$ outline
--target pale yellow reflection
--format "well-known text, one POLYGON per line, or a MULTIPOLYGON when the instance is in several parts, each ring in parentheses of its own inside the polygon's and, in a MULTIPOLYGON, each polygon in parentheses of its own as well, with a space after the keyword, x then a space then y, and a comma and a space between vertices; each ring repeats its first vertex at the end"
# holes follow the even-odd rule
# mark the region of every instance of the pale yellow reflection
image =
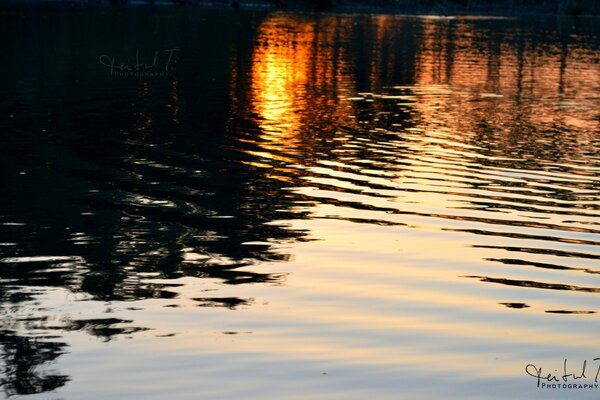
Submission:
MULTIPOLYGON (((356 257, 358 251, 380 250, 375 241, 358 245, 356 253, 340 252, 336 246, 348 246, 342 238, 336 243, 310 242, 297 247, 297 259, 286 266, 295 271, 285 287, 279 288, 254 286, 231 288, 189 278, 179 291, 181 308, 175 308, 163 326, 160 307, 155 303, 148 303, 148 318, 156 312, 157 318, 152 322, 159 332, 183 332, 178 341, 163 343, 168 347, 187 347, 202 351, 212 351, 211 347, 198 342, 197 338, 215 330, 224 329, 251 332, 247 335, 237 335, 235 341, 215 339, 220 344, 219 352, 268 355, 277 359, 332 360, 349 365, 415 365, 441 371, 447 366, 439 361, 459 362, 461 371, 469 371, 480 376, 514 375, 514 367, 523 361, 495 363, 494 371, 480 371, 479 367, 488 363, 499 343, 509 346, 553 346, 559 344, 576 348, 593 348, 596 339, 592 332, 573 330, 547 330, 547 325, 523 324, 504 316, 516 312, 498 304, 506 293, 502 291, 476 291, 456 275, 461 268, 430 265, 419 266, 418 261, 405 257, 381 257, 378 263, 369 263, 367 258, 356 257), (190 332, 187 309, 196 307, 197 303, 190 299, 200 296, 237 296, 255 299, 252 306, 239 308, 235 313, 225 314, 218 308, 203 311, 199 327, 190 332), (490 349, 466 354, 442 343, 457 343, 490 344, 490 349), (397 268, 400 260, 406 268, 397 268), (455 318, 459 309, 463 318, 455 318), (426 275, 429 283, 423 286, 426 275)), ((331 227, 332 233, 349 232, 353 238, 352 230, 338 224, 337 228, 331 227)), ((444 253, 453 246, 447 245, 437 250, 444 253)), ((420 238, 421 246, 427 246, 427 238, 420 238)), ((547 306, 533 302, 532 307, 547 306)), ((376 239, 386 239, 383 234, 376 239)))
MULTIPOLYGON (((310 155, 319 144, 318 137, 334 130, 327 160, 299 171, 303 184, 293 193, 317 201, 301 210, 310 212, 312 220, 290 221, 291 227, 307 231, 318 241, 293 245, 294 262, 278 267, 282 273, 293 271, 280 293, 252 287, 230 289, 214 286, 220 295, 254 298, 253 307, 240 307, 233 323, 246 328, 259 320, 265 328, 258 337, 236 341, 227 351, 267 353, 282 358, 323 358, 323 354, 334 354, 350 363, 392 364, 418 362, 434 368, 445 359, 475 372, 490 352, 464 354, 467 344, 434 352, 436 341, 552 347, 558 343, 575 348, 593 348, 596 339, 590 329, 554 329, 565 325, 548 323, 543 312, 554 309, 590 310, 595 301, 596 294, 485 284, 468 276, 489 276, 586 287, 598 287, 589 275, 576 271, 546 270, 488 262, 494 257, 518 257, 509 251, 473 248, 473 244, 539 248, 548 244, 538 238, 514 238, 511 234, 555 236, 564 242, 554 246, 562 250, 588 249, 575 241, 582 232, 558 231, 544 225, 564 221, 557 204, 565 200, 534 197, 560 187, 541 171, 535 179, 514 174, 522 169, 522 152, 543 158, 573 137, 557 131, 556 143, 547 147, 546 129, 552 124, 575 128, 577 145, 568 147, 573 156, 584 149, 595 123, 588 110, 572 98, 590 98, 599 84, 591 53, 572 56, 552 46, 542 51, 503 46, 480 49, 475 25, 467 21, 424 21, 414 52, 412 83, 391 87, 401 93, 387 93, 403 61, 392 52, 398 44, 395 32, 404 25, 392 17, 373 17, 369 22, 373 39, 365 74, 369 91, 357 93, 355 60, 346 21, 326 18, 318 22, 277 14, 262 22, 252 60, 250 94, 259 140, 243 138, 261 149, 245 151, 257 159, 249 165, 265 168, 273 179, 280 179, 270 160, 289 162, 296 157, 310 155), (363 345, 372 332, 408 336, 416 341, 363 345), (493 204, 507 206, 493 213, 473 208, 470 203, 489 195, 494 182, 493 204), (396 130, 378 125, 383 114, 398 112, 401 107, 407 114, 396 130), (515 219, 514 203, 526 204, 536 198, 538 211, 545 211, 542 222, 535 209, 518 210, 519 226, 507 224, 515 219), (513 311, 501 303, 524 301, 531 307, 513 311), (528 315, 548 324, 539 326, 522 323, 528 315), (304 341, 296 340, 294 329, 301 329, 304 341), (358 110, 368 115, 359 122, 358 110), (534 107, 524 107, 524 98, 534 107)), ((560 259, 551 254, 518 254, 533 262, 571 266, 585 261, 560 259)), ((186 284, 180 291, 182 307, 194 307, 198 288, 186 284)), ((514 375, 515 363, 498 363, 493 374, 514 375)), ((572 321, 579 326, 597 318, 592 314, 572 321)), ((583 215, 578 220, 592 223, 594 215, 583 215)))

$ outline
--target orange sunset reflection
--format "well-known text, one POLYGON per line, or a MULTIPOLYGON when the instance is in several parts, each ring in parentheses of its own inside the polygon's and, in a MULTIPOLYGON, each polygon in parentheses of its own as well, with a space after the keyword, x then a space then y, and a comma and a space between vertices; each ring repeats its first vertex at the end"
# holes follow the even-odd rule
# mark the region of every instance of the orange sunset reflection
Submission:
MULTIPOLYGON (((331 138, 337 125, 347 118, 348 112, 340 103, 340 98, 353 90, 354 86, 346 49, 330 45, 349 33, 345 18, 331 17, 316 21, 283 14, 276 14, 264 20, 259 27, 249 70, 249 82, 234 89, 236 98, 244 98, 251 104, 251 109, 239 111, 251 117, 260 133, 258 137, 246 135, 242 140, 260 145, 260 150, 248 150, 258 158, 254 165, 268 167, 274 161, 286 163, 300 163, 308 154, 317 153, 326 138, 331 138)), ((235 67, 232 74, 236 76, 241 72, 235 67)))
MULTIPOLYGON (((308 265, 323 262, 311 252, 315 251, 322 257, 329 247, 354 254, 366 254, 364 263, 376 262, 369 272, 392 279, 389 275, 418 282, 441 281, 438 295, 452 300, 458 306, 470 308, 470 300, 457 294, 466 276, 484 279, 485 273, 512 273, 509 267, 499 268, 494 262, 530 264, 544 265, 569 263, 555 254, 520 251, 522 242, 533 248, 557 226, 561 244, 587 243, 571 232, 583 232, 594 217, 585 211, 587 198, 570 206, 581 214, 564 225, 567 213, 549 212, 580 193, 589 194, 592 182, 582 178, 569 181, 545 172, 568 174, 578 166, 561 167, 565 160, 590 158, 588 144, 592 145, 598 125, 596 92, 600 89, 596 52, 567 45, 534 42, 530 37, 515 37, 510 28, 495 34, 481 19, 411 19, 382 16, 362 16, 359 30, 351 18, 335 16, 307 17, 275 13, 265 18, 259 26, 248 66, 237 60, 232 73, 234 105, 247 99, 248 109, 233 107, 247 124, 235 132, 239 141, 252 146, 242 146, 261 176, 290 183, 290 209, 302 209, 310 219, 286 221, 291 227, 307 231, 327 245, 314 251, 315 245, 297 246, 294 253, 308 265), (444 257, 443 263, 428 254, 432 239, 444 257), (508 36, 516 45, 505 45, 508 36)), ((337 265, 363 265, 350 257, 330 260, 334 272, 337 265)), ((337 278, 310 290, 336 292, 337 278)), ((357 267, 355 294, 367 274, 357 267)), ((586 286, 580 276, 568 276, 574 288, 586 286)), ((412 300, 438 302, 434 296, 415 295, 412 300)), ((373 278, 374 291, 382 292, 383 281, 373 278)), ((298 272, 295 284, 311 286, 298 272)), ((484 331, 484 326, 474 326, 469 331, 484 331)), ((491 305, 502 303, 501 297, 490 301, 491 305)))

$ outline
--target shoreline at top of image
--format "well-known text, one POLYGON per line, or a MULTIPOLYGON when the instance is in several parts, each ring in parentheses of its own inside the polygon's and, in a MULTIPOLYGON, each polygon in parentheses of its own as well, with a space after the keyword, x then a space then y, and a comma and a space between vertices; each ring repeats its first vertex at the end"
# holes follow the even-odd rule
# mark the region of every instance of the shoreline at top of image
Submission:
POLYGON ((478 17, 507 17, 523 15, 600 16, 600 2, 579 0, 427 0, 423 1, 405 0, 379 0, 375 1, 363 0, 24 0, 0 0, 0 4, 4 3, 35 4, 61 4, 75 6, 96 5, 177 6, 181 5, 253 9, 308 11, 354 13, 384 13, 414 16, 455 17, 461 16, 478 17))

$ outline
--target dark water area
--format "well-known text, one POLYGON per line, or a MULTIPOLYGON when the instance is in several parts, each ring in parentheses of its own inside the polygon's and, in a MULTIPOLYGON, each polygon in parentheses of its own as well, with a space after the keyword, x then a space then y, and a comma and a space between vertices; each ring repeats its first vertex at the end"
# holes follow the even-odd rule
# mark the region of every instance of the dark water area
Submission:
POLYGON ((600 24, 596 18, 458 18, 294 13, 185 7, 69 7, 0 5, 3 61, 0 65, 0 334, 0 383, 6 398, 255 399, 472 398, 596 398, 600 389, 542 391, 525 367, 531 363, 553 373, 568 359, 578 371, 587 359, 588 376, 576 383, 593 384, 598 365, 600 223, 600 24))

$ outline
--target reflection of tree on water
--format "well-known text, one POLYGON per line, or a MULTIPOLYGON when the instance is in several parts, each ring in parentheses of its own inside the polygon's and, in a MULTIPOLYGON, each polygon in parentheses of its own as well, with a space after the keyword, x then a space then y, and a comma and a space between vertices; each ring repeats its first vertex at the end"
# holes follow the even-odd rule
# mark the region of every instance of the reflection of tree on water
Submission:
MULTIPOLYGON (((51 172, 41 171, 24 190, 23 226, 10 231, 27 247, 7 255, 22 256, 41 254, 76 254, 85 261, 75 266, 62 266, 60 277, 44 271, 34 285, 63 285, 87 292, 102 300, 126 300, 175 296, 167 284, 145 284, 139 274, 153 274, 154 279, 194 276, 220 279, 230 284, 279 281, 280 276, 245 268, 264 260, 285 260, 288 255, 272 252, 267 241, 298 237, 296 233, 268 223, 292 215, 285 211, 286 194, 276 182, 260 180, 242 161, 243 156, 235 150, 236 143, 224 138, 221 132, 228 112, 228 100, 219 94, 228 92, 229 72, 219 66, 228 64, 229 51, 219 45, 204 49, 219 67, 199 73, 191 63, 177 71, 168 79, 133 85, 114 89, 123 91, 110 102, 101 102, 91 111, 86 104, 59 111, 62 129, 52 131, 61 138, 61 152, 68 148, 67 156, 60 160, 52 159, 51 172), (49 196, 39 203, 35 191, 44 180, 50 180, 49 196), (53 208, 53 212, 43 212, 32 216, 28 210, 53 208), (204 91, 215 93, 216 97, 197 98, 204 91), (135 98, 134 105, 118 98, 135 98), (69 193, 55 189, 70 187, 69 193), (110 119, 98 118, 102 115, 112 115, 110 119), (198 118, 198 109, 205 118, 198 118)), ((202 36, 215 27, 206 24, 199 33, 189 26, 181 31, 202 36)), ((192 59, 196 50, 191 46, 181 51, 192 59)), ((33 144, 45 155, 45 140, 33 144)), ((27 264, 30 271, 49 268, 27 264)), ((107 34, 106 39, 120 41, 118 35, 107 34)), ((60 109, 58 105, 44 104, 43 108, 60 109)), ((151 17, 146 27, 153 29, 151 17)), ((24 278, 31 276, 21 269, 24 278)))
POLYGON ((67 344, 53 341, 52 338, 19 336, 9 330, 1 330, 0 335, 0 344, 2 348, 1 358, 4 365, 3 376, 0 381, 0 385, 7 396, 34 394, 53 390, 66 384, 69 380, 68 376, 53 373, 49 371, 40 372, 36 369, 54 360, 62 354, 67 344))
POLYGON ((44 369, 47 365, 65 352, 67 344, 56 340, 56 336, 37 336, 33 337, 21 335, 17 331, 23 331, 19 328, 33 328, 43 322, 44 318, 31 317, 24 320, 14 320, 12 316, 15 308, 19 307, 20 303, 32 300, 35 293, 22 292, 19 287, 4 287, 0 292, 0 315, 2 322, 0 326, 0 366, 2 373, 0 380, 0 386, 7 396, 33 394, 53 390, 63 385, 70 379, 66 376, 44 369))
POLYGON ((49 364, 65 352, 67 344, 58 341, 56 336, 28 336, 17 333, 26 330, 35 330, 46 321, 44 317, 30 317, 18 319, 13 318, 15 309, 22 303, 31 301, 36 293, 23 292, 19 287, 4 287, 0 293, 0 314, 2 322, 0 326, 0 366, 2 373, 0 380, 0 386, 7 396, 33 394, 53 390, 65 384, 70 379, 66 376, 46 369, 49 364))
MULTIPOLYGON (((258 26, 228 14, 201 24, 183 23, 164 46, 171 47, 173 40, 181 49, 179 67, 168 78, 156 81, 116 81, 94 75, 99 71, 92 67, 79 78, 97 82, 82 89, 71 76, 74 72, 54 63, 46 47, 34 50, 73 101, 51 96, 35 96, 35 87, 15 87, 14 119, 7 128, 20 134, 19 138, 4 138, 0 151, 7 178, 5 195, 1 199, 0 242, 16 244, 0 248, 0 257, 17 259, 1 263, 0 279, 13 285, 10 297, 0 299, 6 310, 17 306, 20 288, 64 288, 106 301, 175 298, 177 284, 163 281, 184 277, 212 278, 227 284, 281 283, 284 276, 263 271, 262 261, 286 261, 291 256, 273 248, 271 244, 305 239, 302 232, 285 228, 280 221, 307 217, 307 206, 318 203, 363 210, 381 210, 380 206, 334 198, 315 199, 296 190, 318 174, 310 171, 323 163, 343 173, 351 165, 379 177, 402 176, 410 161, 432 155, 412 144, 442 129, 492 155, 557 159, 570 152, 569 140, 579 140, 562 129, 548 130, 542 115, 522 105, 535 94, 527 76, 554 71, 545 67, 559 58, 536 59, 531 42, 520 36, 516 55, 503 53, 504 36, 473 38, 473 33, 496 30, 491 22, 399 20, 389 17, 299 16, 276 14, 265 17, 258 26), (498 92, 507 86, 514 89, 515 102, 481 101, 480 97, 465 99, 454 95, 462 89, 469 93, 498 92), (494 124, 500 112, 513 127, 512 137, 494 124), (205 38, 221 30, 230 46, 216 45, 205 38), (72 256, 71 260, 23 260, 38 255, 72 256), (558 132, 553 141, 521 141, 526 132, 539 140, 558 132)), ((52 389, 65 383, 67 377, 35 375, 30 368, 60 356, 66 345, 17 335, 9 326, 2 326, 7 392, 18 394, 52 389)), ((54 327, 58 331, 81 330, 104 340, 145 329, 118 318, 66 319, 54 327)), ((310 186, 334 191, 393 198, 400 189, 381 181, 355 181, 344 187, 313 179, 310 186)), ((117 48, 123 37, 155 33, 154 17, 150 14, 134 28, 117 17, 116 23, 130 32, 114 32, 105 25, 89 21, 99 36, 117 48)), ((198 307, 239 307, 253 302, 235 297, 194 297, 198 307)), ((560 49, 560 92, 567 92, 574 81, 566 47, 560 49)), ((79 53, 94 59, 101 49, 84 42, 79 53)), ((510 160, 481 160, 478 165, 511 167, 510 160)), ((468 207, 489 209, 496 206, 474 198, 468 207)), ((37 64, 26 63, 28 76, 38 76, 37 64)), ((474 190, 483 187, 480 182, 462 182, 474 190)), ((49 39, 62 43, 64 32, 49 39)), ((385 212, 399 212, 392 203, 385 212)), ((24 331, 35 331, 20 320, 24 331)), ((556 89, 541 85, 541 93, 556 89)))
MULTIPOLYGON (((0 248, 0 280, 12 283, 11 295, 1 300, 3 312, 15 314, 15 322, 3 321, 1 343, 5 365, 3 387, 8 395, 51 391, 69 380, 63 375, 37 372, 65 351, 66 345, 41 335, 40 329, 59 331, 82 331, 106 340, 147 328, 131 326, 136 322, 117 318, 82 319, 51 315, 62 311, 31 306, 35 299, 53 286, 91 295, 93 299, 111 301, 177 297, 172 284, 147 282, 157 278, 172 279, 185 276, 215 279, 228 284, 280 283, 282 276, 253 268, 262 261, 286 260, 288 255, 272 250, 268 240, 294 240, 302 234, 271 223, 295 215, 286 204, 287 194, 277 182, 262 180, 243 163, 245 156, 236 150, 237 142, 222 135, 229 108, 228 91, 228 48, 204 39, 223 27, 221 18, 181 27, 173 40, 190 60, 166 79, 149 82, 111 80, 109 76, 96 76, 97 66, 75 72, 63 67, 88 58, 94 61, 106 48, 115 51, 124 45, 121 34, 96 23, 95 16, 89 15, 72 28, 81 30, 86 23, 96 27, 102 43, 81 43, 76 60, 64 56, 59 67, 56 54, 46 51, 78 35, 66 31, 48 36, 44 30, 52 31, 52 24, 40 23, 21 37, 46 36, 57 43, 30 50, 45 61, 41 63, 24 62, 29 77, 52 75, 75 101, 61 97, 32 95, 38 88, 26 86, 14 87, 14 98, 24 106, 10 108, 15 117, 6 128, 20 136, 3 137, 0 150, 6 190, 1 197, 0 242, 11 244, 0 248), (73 260, 27 259, 42 255, 72 256, 73 260), (213 64, 204 64, 199 72, 195 60, 204 58, 209 53, 213 64), (73 74, 95 82, 82 89, 73 74), (35 287, 40 289, 19 300, 19 294, 35 287), (35 327, 25 320, 28 312, 36 316, 35 327), (52 123, 48 125, 47 110, 52 110, 52 123), (43 63, 45 71, 35 70, 43 63), (197 42, 205 43, 198 51, 197 42)), ((134 37, 143 31, 152 37, 155 27, 153 15, 141 14, 135 27, 116 14, 117 25, 132 30, 123 37, 134 37)), ((211 297, 196 300, 203 307, 234 307, 252 303, 246 299, 211 297)), ((60 9, 53 20, 67 18, 60 9)), ((0 28, 12 31, 11 23, 0 28)), ((151 54, 156 48, 140 49, 151 54)), ((242 30, 252 29, 245 23, 242 30)), ((253 37, 245 31, 242 36, 253 37)))
MULTIPOLYGON (((519 37, 516 55, 502 53, 505 32, 486 21, 402 21, 387 17, 358 17, 322 16, 316 18, 278 14, 268 17, 256 28, 244 25, 230 49, 206 44, 214 61, 202 75, 184 58, 170 78, 122 87, 116 83, 113 99, 54 112, 60 124, 52 124, 48 136, 30 138, 32 150, 49 165, 29 174, 29 181, 14 182, 20 200, 7 205, 26 225, 7 229, 6 236, 16 235, 20 243, 15 255, 58 254, 78 255, 85 261, 51 271, 33 264, 6 269, 2 274, 20 273, 23 281, 36 274, 33 284, 71 287, 105 300, 175 297, 168 284, 146 284, 140 274, 152 273, 157 279, 195 276, 221 279, 227 283, 276 282, 280 277, 246 268, 263 260, 285 260, 288 256, 273 251, 267 242, 301 238, 302 234, 271 223, 305 216, 297 210, 313 200, 287 189, 302 185, 305 169, 321 159, 344 163, 352 159, 390 162, 374 146, 348 147, 348 140, 380 141, 382 130, 398 131, 414 127, 453 130, 472 136, 472 144, 490 146, 489 155, 505 151, 534 152, 538 159, 549 154, 559 160, 570 146, 558 134, 553 142, 533 141, 514 143, 520 131, 548 136, 539 128, 540 113, 523 106, 516 109, 490 101, 467 101, 436 91, 440 88, 481 86, 480 90, 494 93, 516 85, 518 101, 529 94, 522 92, 532 84, 521 80, 544 71, 548 63, 523 61, 527 57, 536 60, 534 44, 519 37), (345 99, 363 91, 379 96, 388 84, 411 84, 415 80, 417 89, 400 89, 391 96, 352 101, 345 99), (488 126, 492 113, 512 114, 513 133, 503 136, 501 126, 488 126), (45 199, 35 195, 40 187, 45 187, 45 199), (397 100, 395 93, 408 100, 397 100)), ((201 36, 212 27, 209 22, 201 28, 183 25, 182 57, 198 57, 189 37, 201 36)), ((568 55, 563 45, 560 55, 560 91, 568 85, 568 55)), ((45 109, 61 110, 52 97, 27 112, 46 116, 45 109)), ((10 167, 34 160, 18 160, 9 154, 10 167)), ((27 122, 29 130, 39 131, 43 127, 27 122)), ((107 40, 119 41, 120 36, 107 34, 107 40)))

